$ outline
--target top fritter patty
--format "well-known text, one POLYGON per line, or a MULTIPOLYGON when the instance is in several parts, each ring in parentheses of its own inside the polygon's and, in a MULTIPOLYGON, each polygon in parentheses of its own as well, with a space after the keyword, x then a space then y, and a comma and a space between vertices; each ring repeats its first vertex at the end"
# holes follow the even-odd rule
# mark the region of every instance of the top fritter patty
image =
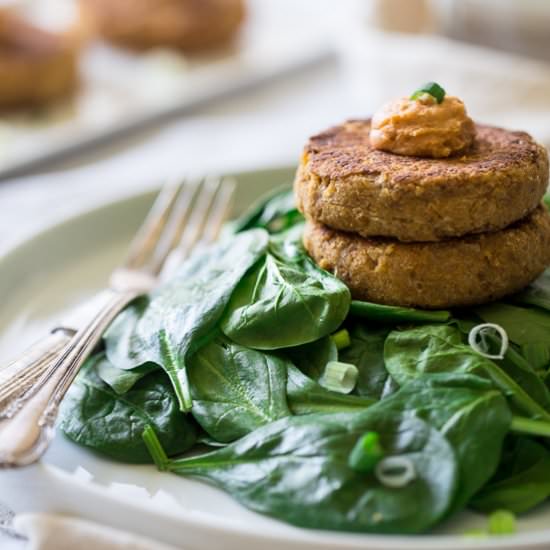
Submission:
POLYGON ((465 155, 444 159, 433 159, 403 156, 373 149, 369 143, 370 120, 353 120, 312 137, 306 147, 294 183, 299 208, 307 217, 336 229, 355 232, 365 237, 376 236, 392 237, 404 241, 435 241, 447 238, 501 229, 524 217, 536 208, 548 185, 548 153, 526 132, 514 132, 494 127, 476 125, 476 141, 465 155))

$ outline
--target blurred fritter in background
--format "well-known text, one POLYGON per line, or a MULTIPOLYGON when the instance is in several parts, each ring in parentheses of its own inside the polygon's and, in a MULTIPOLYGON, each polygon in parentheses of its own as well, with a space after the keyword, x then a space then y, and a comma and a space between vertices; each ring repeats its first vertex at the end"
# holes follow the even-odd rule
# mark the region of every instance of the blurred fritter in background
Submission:
MULTIPOLYGON (((278 115, 276 126, 285 131, 284 139, 273 138, 289 160, 303 136, 342 118, 369 116, 386 98, 406 94, 424 81, 440 81, 450 93, 463 97, 473 118, 489 123, 526 130, 550 146, 550 2, 543 0, 325 0, 11 0, 0 7, 0 172, 16 160, 21 165, 49 152, 62 151, 68 144, 94 142, 145 120, 165 123, 178 117, 177 107, 197 103, 203 95, 221 100, 225 91, 268 80, 287 69, 299 83, 289 92, 281 90, 278 101, 287 105, 286 122, 278 115), (329 49, 335 67, 321 86, 306 70, 325 59, 329 49)), ((270 106, 259 100, 255 116, 268 120, 270 106)))

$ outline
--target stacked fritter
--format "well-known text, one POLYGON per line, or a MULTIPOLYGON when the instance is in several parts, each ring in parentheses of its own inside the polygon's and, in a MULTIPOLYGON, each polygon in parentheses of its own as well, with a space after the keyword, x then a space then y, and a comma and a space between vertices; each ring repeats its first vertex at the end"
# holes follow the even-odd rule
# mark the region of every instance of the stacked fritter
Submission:
POLYGON ((550 215, 541 202, 548 184, 548 156, 545 149, 524 132, 513 132, 489 126, 476 125, 476 138, 469 150, 458 156, 441 159, 404 156, 372 148, 369 137, 371 120, 354 120, 311 138, 305 149, 295 181, 295 190, 299 208, 307 218, 304 242, 309 253, 321 267, 333 272, 347 284, 355 298, 384 304, 432 308, 464 306, 487 302, 520 290, 538 276, 550 262, 550 215))

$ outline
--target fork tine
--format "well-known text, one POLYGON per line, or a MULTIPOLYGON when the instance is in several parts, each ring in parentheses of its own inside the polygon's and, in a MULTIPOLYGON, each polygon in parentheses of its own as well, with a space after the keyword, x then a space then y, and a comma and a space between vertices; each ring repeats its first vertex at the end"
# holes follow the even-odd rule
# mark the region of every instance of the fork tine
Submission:
POLYGON ((236 185, 234 180, 223 179, 217 193, 206 223, 204 234, 201 241, 207 244, 214 242, 218 237, 223 225, 227 218, 232 207, 236 185))
POLYGON ((151 273, 155 275, 159 273, 166 259, 170 253, 179 242, 191 214, 193 205, 200 190, 200 184, 196 182, 184 184, 170 213, 169 218, 156 246, 151 260, 149 263, 151 273))
POLYGON ((181 237, 181 239, 177 247, 180 256, 184 258, 188 256, 190 252, 195 245, 201 238, 209 220, 209 213, 214 203, 222 182, 221 178, 214 178, 205 180, 193 209, 192 215, 181 237))
POLYGON ((179 244, 170 253, 162 269, 160 277, 163 281, 171 277, 177 268, 189 255, 196 245, 213 241, 219 233, 229 209, 234 189, 234 183, 229 181, 217 178, 205 182, 202 186, 193 209, 191 217, 182 234, 179 244))
POLYGON ((170 213, 182 186, 182 181, 177 181, 163 186, 150 210, 131 243, 125 260, 123 266, 129 269, 140 269, 145 266, 151 257, 166 224, 170 213))

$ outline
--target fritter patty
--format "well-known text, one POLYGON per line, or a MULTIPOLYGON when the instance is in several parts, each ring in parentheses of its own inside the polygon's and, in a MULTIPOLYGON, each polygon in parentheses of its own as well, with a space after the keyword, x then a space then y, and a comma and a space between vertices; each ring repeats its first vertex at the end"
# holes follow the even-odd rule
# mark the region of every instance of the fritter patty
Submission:
POLYGON ((78 83, 78 73, 77 68, 78 48, 66 37, 46 32, 28 23, 11 12, 0 11, 0 107, 16 107, 46 103, 68 95, 76 90, 78 83))
POLYGON ((429 309, 468 306, 488 302, 518 291, 534 280, 550 263, 550 215, 544 206, 540 206, 524 219, 502 230, 432 243, 405 243, 383 238, 366 238, 329 228, 321 224, 309 221, 306 225, 303 242, 309 253, 322 268, 332 272, 348 285, 354 298, 390 305, 411 306, 429 309))
POLYGON ((443 159, 432 159, 402 156, 373 149, 369 142, 370 120, 350 121, 311 138, 305 149, 294 183, 299 209, 309 218, 336 229, 355 232, 365 237, 378 236, 392 237, 402 241, 436 241, 470 234, 502 229, 527 215, 537 207, 548 185, 548 155, 545 148, 537 143, 526 132, 513 132, 493 127, 476 125, 476 141, 465 155, 443 159))
POLYGON ((168 47, 186 50, 201 50, 219 46, 225 43, 233 37, 243 20, 245 12, 243 0, 81 0, 81 11, 84 25, 104 38, 120 46, 140 50, 161 47, 168 47))

